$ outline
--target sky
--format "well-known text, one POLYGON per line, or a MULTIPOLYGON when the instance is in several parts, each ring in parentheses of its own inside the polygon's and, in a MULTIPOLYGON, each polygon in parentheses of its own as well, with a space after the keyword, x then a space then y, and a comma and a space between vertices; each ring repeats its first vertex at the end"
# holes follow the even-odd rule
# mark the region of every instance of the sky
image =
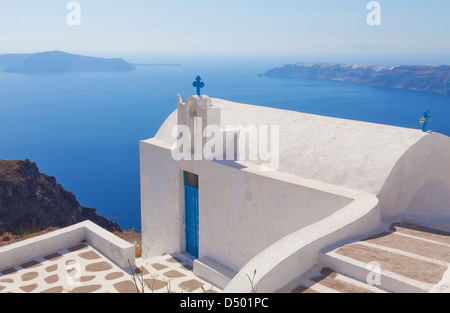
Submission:
POLYGON ((366 8, 370 0, 212 0, 128 0, 79 0, 80 25, 68 25, 67 16, 75 11, 67 9, 68 0, 2 0, 0 4, 0 53, 18 53, 57 50, 83 54, 110 55, 144 54, 241 55, 285 55, 303 53, 329 52, 334 53, 392 51, 408 53, 445 53, 450 51, 450 0, 419 1, 415 0, 380 0, 381 25, 369 26, 366 17, 371 11, 366 8))

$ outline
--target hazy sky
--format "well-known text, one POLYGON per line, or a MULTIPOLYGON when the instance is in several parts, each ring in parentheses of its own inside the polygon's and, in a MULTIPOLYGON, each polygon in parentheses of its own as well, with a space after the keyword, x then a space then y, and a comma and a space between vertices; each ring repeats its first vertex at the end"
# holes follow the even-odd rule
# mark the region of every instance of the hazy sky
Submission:
POLYGON ((284 54, 328 50, 337 51, 350 46, 378 45, 432 51, 450 48, 450 1, 446 0, 381 0, 381 26, 369 26, 366 21, 369 11, 366 7, 370 0, 190 0, 128 0, 80 0, 81 26, 68 26, 66 20, 69 11, 66 7, 69 1, 63 0, 1 0, 0 5, 0 53, 34 52, 48 50, 60 50, 77 53, 117 54, 126 53, 171 53, 284 54))

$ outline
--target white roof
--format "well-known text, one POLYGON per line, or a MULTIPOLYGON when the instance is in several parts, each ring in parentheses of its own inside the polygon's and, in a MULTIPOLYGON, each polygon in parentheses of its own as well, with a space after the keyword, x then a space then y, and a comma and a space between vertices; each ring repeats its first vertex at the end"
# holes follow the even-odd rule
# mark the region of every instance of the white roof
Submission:
MULTIPOLYGON (((342 186, 375 194, 379 193, 392 170, 404 153, 427 134, 418 129, 411 129, 371 123, 335 118, 232 102, 219 99, 212 99, 213 106, 221 108, 221 125, 280 125, 280 161, 278 171, 309 179, 342 186)), ((175 110, 165 122, 154 138, 172 144, 176 142, 176 138, 171 136, 171 130, 177 123, 177 111, 175 110)))

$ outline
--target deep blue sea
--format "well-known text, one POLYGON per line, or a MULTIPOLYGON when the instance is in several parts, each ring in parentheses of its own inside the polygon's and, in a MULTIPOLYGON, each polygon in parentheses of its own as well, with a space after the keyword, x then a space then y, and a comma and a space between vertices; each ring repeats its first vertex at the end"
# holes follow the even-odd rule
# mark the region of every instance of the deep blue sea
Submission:
POLYGON ((185 99, 196 91, 190 86, 196 76, 200 75, 206 84, 203 93, 213 97, 246 103, 336 117, 414 128, 420 128, 419 120, 425 108, 430 108, 434 119, 430 129, 450 136, 450 97, 404 90, 378 89, 351 83, 302 79, 276 79, 256 76, 272 67, 284 65, 280 63, 256 61, 226 62, 187 63, 182 66, 138 67, 138 71, 127 73, 106 73, 42 75, 0 74, 0 159, 28 159, 37 164, 41 172, 55 177, 64 188, 74 193, 82 206, 96 208, 98 213, 118 223, 122 229, 140 229, 139 144, 140 140, 153 137, 163 122, 176 107, 176 96, 178 92, 185 99))

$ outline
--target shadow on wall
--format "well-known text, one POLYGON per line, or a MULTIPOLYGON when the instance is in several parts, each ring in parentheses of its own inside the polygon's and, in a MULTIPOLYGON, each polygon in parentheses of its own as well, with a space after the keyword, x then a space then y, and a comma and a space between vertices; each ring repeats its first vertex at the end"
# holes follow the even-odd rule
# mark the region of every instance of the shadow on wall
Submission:
POLYGON ((412 209, 417 215, 425 217, 429 216, 433 216, 450 220, 450 189, 442 180, 436 179, 430 180, 420 188, 417 190, 408 207, 412 209))

